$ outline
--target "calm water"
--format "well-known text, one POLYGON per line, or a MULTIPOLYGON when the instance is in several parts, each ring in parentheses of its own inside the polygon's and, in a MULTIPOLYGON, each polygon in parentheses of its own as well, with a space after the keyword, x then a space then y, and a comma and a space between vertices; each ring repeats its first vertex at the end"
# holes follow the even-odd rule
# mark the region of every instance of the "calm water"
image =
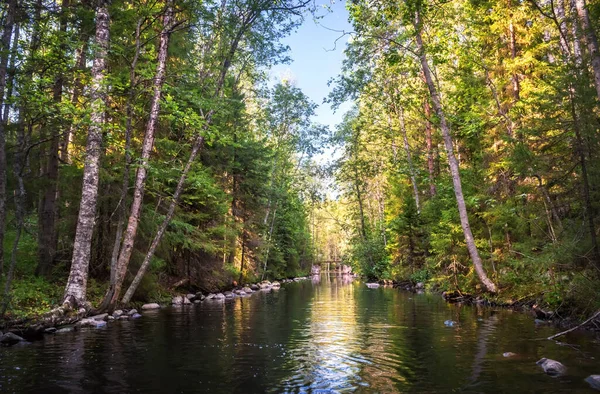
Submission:
POLYGON ((454 392, 477 393, 593 393, 583 379, 590 374, 600 374, 600 343, 590 335, 568 336, 569 347, 543 339, 556 329, 535 326, 531 317, 508 311, 449 305, 436 295, 413 295, 389 288, 369 289, 363 284, 334 277, 285 285, 278 291, 264 292, 226 302, 210 301, 197 306, 167 309, 145 314, 140 320, 113 323, 108 328, 49 336, 43 341, 0 350, 0 392, 63 393, 121 393, 132 392, 155 393, 255 393, 272 392, 445 393, 454 392), (568 367, 568 375, 557 378, 546 376, 534 362, 542 357, 558 359, 568 367), (457 320, 459 327, 445 328, 444 320, 457 320), (502 352, 516 352, 518 357, 505 359, 502 352))

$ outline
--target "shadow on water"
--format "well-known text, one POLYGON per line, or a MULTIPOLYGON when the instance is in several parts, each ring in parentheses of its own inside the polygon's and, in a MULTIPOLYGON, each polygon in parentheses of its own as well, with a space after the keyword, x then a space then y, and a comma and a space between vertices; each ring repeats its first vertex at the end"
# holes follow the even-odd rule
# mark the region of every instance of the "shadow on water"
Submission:
POLYGON ((554 328, 535 325, 529 316, 505 310, 449 305, 436 295, 415 295, 388 288, 369 289, 349 276, 324 276, 286 285, 279 290, 261 291, 251 296, 224 301, 209 301, 185 308, 169 308, 144 314, 143 319, 112 323, 108 328, 48 336, 43 341, 0 350, 0 393, 124 393, 128 392, 177 393, 260 393, 267 392, 334 393, 339 392, 378 393, 468 393, 593 392, 583 380, 587 375, 600 373, 600 344, 589 334, 571 334, 567 339, 575 348, 540 339, 554 333, 554 328), (568 367, 567 375, 557 378, 546 376, 535 363, 541 356, 559 360, 568 367), (455 320, 456 326, 446 328, 444 320, 455 320), (517 356, 504 359, 503 352, 515 352, 517 356))

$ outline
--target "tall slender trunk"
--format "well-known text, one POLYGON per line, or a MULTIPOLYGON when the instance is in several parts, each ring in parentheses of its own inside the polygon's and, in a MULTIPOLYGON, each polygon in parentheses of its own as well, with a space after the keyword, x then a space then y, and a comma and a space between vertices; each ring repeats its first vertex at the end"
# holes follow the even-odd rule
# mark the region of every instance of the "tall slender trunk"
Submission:
POLYGON ((415 168, 413 164, 412 157, 410 150, 410 146, 408 140, 405 122, 404 113, 402 106, 397 106, 397 110, 400 122, 400 125, 403 138, 404 146, 410 173, 410 177, 413 188, 413 192, 418 213, 420 214, 421 208, 419 194, 418 186, 416 178, 416 172, 415 168))
POLYGON ((136 26, 135 41, 135 49, 134 56, 130 65, 130 84, 126 107, 127 118, 126 122, 124 156, 125 165, 123 175, 118 211, 118 221, 111 259, 110 279, 110 283, 115 283, 116 277, 118 257, 119 257, 123 232, 127 209, 127 198, 129 186, 131 159, 131 138, 133 127, 133 118, 134 114, 133 106, 137 90, 137 79, 136 70, 140 52, 141 44, 140 38, 141 32, 142 19, 139 19, 136 26))
POLYGON ((102 149, 103 124, 105 119, 105 100, 106 96, 105 83, 105 77, 109 40, 109 29, 110 19, 108 9, 109 0, 99 0, 96 11, 96 25, 95 46, 96 52, 92 70, 91 105, 91 113, 86 146, 86 155, 84 167, 82 193, 74 244, 70 273, 65 290, 63 304, 72 307, 76 307, 85 303, 91 248, 91 244, 95 223, 95 218, 98 195, 100 160, 102 149))
MULTIPOLYGON (((212 118, 215 112, 212 108, 206 115, 203 129, 200 134, 196 138, 193 144, 191 153, 181 174, 174 194, 165 217, 157 231, 142 263, 124 296, 121 302, 126 305, 132 298, 148 268, 151 260, 166 230, 172 219, 180 196, 183 191, 188 174, 198 154, 202 149, 204 142, 204 138, 203 134, 212 123, 212 118)), ((233 40, 230 48, 222 62, 216 85, 214 97, 219 99, 222 95, 225 78, 244 32, 250 27, 260 12, 256 10, 247 14, 247 18, 242 23, 240 29, 233 40)), ((226 1, 222 1, 222 7, 223 9, 226 1)))
MULTIPOLYGON (((7 197, 6 190, 7 182, 6 139, 6 131, 7 117, 0 118, 0 276, 3 272, 4 262, 4 247, 3 249, 6 218, 6 201, 7 197)), ((3 109, 6 84, 7 68, 9 57, 10 42, 16 15, 16 0, 10 0, 7 8, 2 36, 0 43, 0 109, 3 109)))
POLYGON ((596 90, 598 101, 600 104, 600 51, 597 37, 589 16, 585 0, 575 0, 575 5, 577 10, 577 14, 584 34, 589 53, 594 79, 594 83, 596 90))
MULTIPOLYGON (((45 188, 41 194, 39 207, 38 244, 38 264, 35 271, 36 275, 46 276, 50 273, 56 253, 57 235, 57 230, 56 226, 58 209, 57 210, 59 163, 59 144, 61 137, 62 119, 58 119, 59 108, 62 100, 64 79, 64 72, 60 71, 55 78, 53 90, 53 104, 57 116, 48 123, 50 127, 50 148, 43 173, 45 188)), ((61 41, 57 55, 58 60, 64 57, 66 51, 65 36, 67 29, 67 19, 71 0, 63 0, 62 2, 59 20, 59 37, 61 41)))
MULTIPOLYGON (((75 69, 77 73, 75 77, 70 101, 73 107, 77 107, 79 103, 79 99, 83 91, 83 73, 86 67, 88 44, 89 46, 89 37, 84 28, 82 28, 81 39, 81 47, 77 50, 76 55, 75 69)), ((71 157, 69 151, 69 147, 72 141, 72 137, 75 132, 75 128, 76 126, 72 119, 71 119, 63 134, 60 144, 60 158, 63 163, 71 163, 71 157)))
POLYGON ((594 212, 591 197, 588 171, 587 170, 587 162, 585 153, 584 144, 579 124, 579 117, 578 117, 575 105, 575 98, 573 93, 573 89, 571 89, 570 97, 571 107, 571 112, 573 120, 573 124, 576 140, 575 152, 578 157, 582 173, 582 188, 584 203, 592 245, 593 262, 599 270, 600 268, 600 249, 598 243, 594 218, 594 212))
POLYGON ((0 317, 4 316, 10 302, 10 295, 11 283, 13 278, 17 260, 18 247, 24 226, 25 212, 25 202, 26 192, 24 184, 23 176, 26 160, 25 156, 26 146, 25 130, 21 122, 17 133, 18 147, 16 154, 15 152, 14 174, 17 181, 17 187, 15 191, 15 215, 17 227, 11 253, 11 262, 7 276, 4 285, 4 290, 2 304, 0 307, 0 317))
POLYGON ((427 155, 428 171, 428 175, 430 194, 431 197, 435 196, 437 193, 435 182, 435 168, 433 152, 432 127, 430 119, 431 115, 431 110, 428 99, 425 99, 423 104, 425 116, 426 118, 425 123, 426 139, 427 155))
POLYGON ((100 310, 106 309, 110 310, 114 309, 120 295, 122 285, 126 275, 127 269, 133 250, 142 208, 145 184, 150 155, 153 149, 155 133, 157 128, 163 86, 165 77, 169 40, 173 19, 173 5, 172 0, 167 0, 163 20, 163 28, 161 32, 159 48, 157 56, 158 60, 153 83, 153 96, 151 102, 149 118, 143 143, 139 167, 136 174, 133 198, 131 209, 116 267, 116 272, 113 276, 114 282, 110 284, 109 288, 101 305, 100 310))
POLYGON ((461 224, 468 250, 476 272, 479 279, 487 291, 493 293, 497 293, 497 287, 488 277, 483 266, 470 226, 468 215, 463 193, 458 162, 454 154, 454 150, 452 138, 450 131, 436 86, 433 80, 426 55, 426 51, 422 37, 422 25, 419 10, 415 10, 415 16, 414 25, 416 37, 417 50, 434 109, 439 119, 447 155, 455 193, 461 224))

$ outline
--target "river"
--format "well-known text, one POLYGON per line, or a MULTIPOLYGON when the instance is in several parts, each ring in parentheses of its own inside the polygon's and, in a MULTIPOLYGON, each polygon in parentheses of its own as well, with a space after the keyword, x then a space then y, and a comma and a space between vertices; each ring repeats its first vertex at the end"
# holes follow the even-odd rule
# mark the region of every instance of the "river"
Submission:
POLYGON ((106 328, 46 336, 42 341, 0 349, 0 393, 262 393, 266 392, 321 393, 353 392, 360 393, 561 393, 593 393, 584 378, 591 374, 600 374, 600 343, 589 333, 570 334, 564 340, 568 345, 542 339, 557 331, 552 327, 535 325, 532 316, 507 310, 446 304, 439 295, 412 294, 389 288, 368 289, 363 283, 345 277, 323 276, 317 279, 284 285, 280 290, 261 291, 251 296, 224 301, 206 301, 198 305, 145 312, 139 320, 113 322, 106 328), (559 360, 569 368, 566 375, 554 378, 547 375, 535 363, 541 356, 559 360), (453 328, 444 326, 446 319, 458 322, 453 328), (516 356, 505 359, 503 352, 515 352, 516 356))

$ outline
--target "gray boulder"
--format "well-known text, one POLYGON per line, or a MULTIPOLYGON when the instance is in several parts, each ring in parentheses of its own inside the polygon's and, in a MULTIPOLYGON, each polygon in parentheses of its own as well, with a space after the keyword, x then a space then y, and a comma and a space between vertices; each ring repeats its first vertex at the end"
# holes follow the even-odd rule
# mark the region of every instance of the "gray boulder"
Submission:
POLYGON ((190 294, 192 293, 188 294, 187 293, 186 297, 188 300, 193 301, 193 298, 194 300, 196 296, 194 295, 196 294, 190 294))
POLYGON ((217 293, 214 298, 220 300, 221 300, 225 299, 225 295, 221 293, 217 293))
POLYGON ((90 319, 101 321, 103 321, 107 319, 108 315, 107 313, 103 313, 103 314, 96 315, 89 318, 90 319))
POLYGON ((245 291, 240 289, 237 289, 233 292, 237 295, 241 296, 246 295, 246 292, 245 291))
POLYGON ((205 299, 210 300, 215 298, 215 294, 211 293, 209 293, 206 297, 205 299))
POLYGON ((129 310, 127 314, 130 316, 134 316, 132 315, 138 314, 138 311, 136 309, 132 309, 130 310, 129 310))
POLYGON ((121 317, 124 313, 124 311, 122 310, 115 310, 112 315, 115 319, 117 319, 121 317))
POLYGON ((135 313, 129 317, 132 319, 137 319, 142 317, 142 315, 138 313, 135 313))
POLYGON ((107 321, 114 321, 115 319, 116 318, 111 315, 110 315, 107 317, 107 321))
POLYGON ((11 346, 23 341, 26 341, 21 337, 11 332, 7 332, 0 337, 0 344, 1 344, 5 346, 11 346))
POLYGON ((74 327, 70 326, 66 327, 65 327, 58 329, 58 330, 54 332, 58 334, 63 333, 72 332, 74 331, 74 327))
POLYGON ((79 321, 77 324, 79 327, 100 328, 106 326, 106 322, 103 320, 98 320, 91 318, 87 318, 79 321))
POLYGON ((160 309, 160 305, 157 303, 147 303, 149 304, 144 304, 141 309, 144 310, 149 310, 160 309))
POLYGON ((584 380, 594 389, 600 391, 600 375, 590 375, 584 380))
POLYGON ((542 358, 535 363, 540 366, 544 371, 547 375, 556 376, 561 375, 565 373, 567 368, 561 363, 555 360, 544 358, 542 358))
POLYGON ((187 305, 191 304, 190 300, 186 297, 182 296, 177 296, 172 298, 172 305, 178 306, 187 305))
POLYGON ((129 320, 130 318, 130 316, 128 315, 124 315, 126 314, 122 315, 117 319, 120 320, 129 320))
POLYGON ((45 333, 49 334, 53 334, 58 330, 54 327, 49 327, 44 330, 45 333))
POLYGON ((260 290, 260 286, 257 284, 253 284, 251 285, 250 286, 251 290, 255 291, 260 290))
POLYGON ((281 286, 282 285, 278 282, 276 281, 271 283, 272 287, 276 288, 280 288, 281 286))
POLYGON ((234 293, 230 291, 227 291, 222 294, 226 297, 224 298, 232 298, 234 297, 234 293))
POLYGON ((250 287, 247 286, 242 289, 245 293, 250 294, 253 292, 253 289, 250 287))

